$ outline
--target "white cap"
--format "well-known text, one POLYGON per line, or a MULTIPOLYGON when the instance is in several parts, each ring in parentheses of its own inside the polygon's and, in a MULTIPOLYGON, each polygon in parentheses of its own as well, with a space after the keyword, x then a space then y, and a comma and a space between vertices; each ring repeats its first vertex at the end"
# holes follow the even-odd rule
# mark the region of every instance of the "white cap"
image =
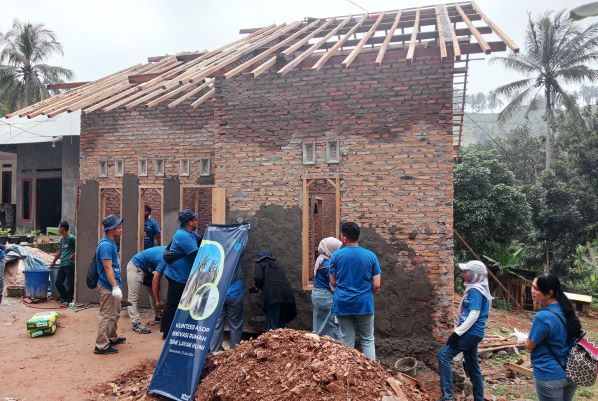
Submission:
POLYGON ((474 273, 479 274, 486 276, 488 275, 487 270, 485 265, 481 261, 475 260, 473 260, 466 263, 459 263, 458 266, 462 271, 464 271, 468 270, 474 273))

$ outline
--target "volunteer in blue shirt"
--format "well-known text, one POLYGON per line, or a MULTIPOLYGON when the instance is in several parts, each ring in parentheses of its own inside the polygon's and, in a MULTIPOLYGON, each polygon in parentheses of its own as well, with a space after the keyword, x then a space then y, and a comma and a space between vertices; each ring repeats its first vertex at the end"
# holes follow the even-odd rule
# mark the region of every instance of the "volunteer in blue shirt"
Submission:
POLYGON ((224 304, 215 327, 214 332, 210 346, 210 352, 215 352, 220 350, 222 345, 224 333, 224 325, 226 319, 230 329, 230 347, 234 349, 241 340, 243 327, 243 302, 244 298, 243 277, 241 266, 241 260, 239 259, 229 287, 226 294, 224 304))
POLYGON ((4 280, 5 260, 5 249, 4 245, 0 245, 0 305, 2 302, 2 297, 4 286, 4 280))
POLYGON ((333 292, 330 286, 329 271, 331 255, 342 246, 342 242, 334 237, 329 237, 321 240, 318 247, 318 256, 315 263, 312 295, 313 315, 313 323, 312 328, 315 333, 321 336, 327 335, 340 340, 340 334, 338 326, 332 313, 333 297, 333 292))
POLYGON ((116 243, 121 239, 123 220, 112 214, 105 217, 102 222, 104 230, 104 236, 98 243, 95 260, 98 274, 97 291, 100 299, 99 320, 94 354, 113 354, 119 351, 112 346, 126 342, 126 338, 117 336, 117 324, 121 310, 122 293, 121 289, 122 283, 121 279, 119 255, 116 243))
POLYGON ((174 261, 167 263, 164 273, 169 284, 160 329, 163 334, 163 339, 165 339, 168 333, 191 271, 201 240, 201 236, 196 233, 197 225, 197 215, 189 209, 184 209, 178 213, 178 221, 180 226, 175 233, 173 237, 169 252, 173 257, 174 261))
POLYGON ((548 273, 539 276, 532 281, 532 296, 533 300, 543 305, 544 309, 535 315, 528 338, 525 342, 526 348, 530 351, 537 396, 539 401, 572 401, 576 390, 576 385, 568 380, 564 369, 573 341, 581 336, 582 330, 581 324, 570 301, 562 290, 560 282, 556 276, 548 273))
POLYGON ((448 339, 447 344, 442 347, 438 353, 440 376, 441 400, 453 400, 453 394, 452 359, 460 353, 464 354, 464 368, 472 383, 474 401, 484 401, 483 377, 478 362, 478 345, 485 335, 486 326, 492 299, 490 292, 486 267, 482 262, 476 260, 457 265, 463 272, 465 291, 457 313, 457 326, 448 339))
POLYGON ((149 295, 150 303, 154 312, 154 321, 160 321, 160 317, 151 288, 154 271, 162 264, 166 264, 163 257, 165 246, 159 246, 147 249, 137 253, 127 265, 128 300, 131 304, 128 308, 128 312, 134 331, 141 334, 147 334, 151 332, 151 329, 141 323, 138 308, 139 299, 144 291, 149 295))
POLYGON ((159 224, 154 220, 150 216, 152 210, 150 206, 146 205, 144 207, 144 249, 148 249, 161 244, 161 232, 159 224))
POLYGON ((381 284, 381 269, 377 256, 372 252, 359 246, 358 242, 360 233, 359 226, 353 222, 345 222, 341 228, 341 240, 344 247, 333 253, 330 262, 329 274, 330 284, 334 291, 332 312, 336 317, 339 325, 341 342, 354 349, 356 333, 359 337, 362 351, 366 357, 372 360, 376 360, 374 330, 374 296, 379 291, 381 284))

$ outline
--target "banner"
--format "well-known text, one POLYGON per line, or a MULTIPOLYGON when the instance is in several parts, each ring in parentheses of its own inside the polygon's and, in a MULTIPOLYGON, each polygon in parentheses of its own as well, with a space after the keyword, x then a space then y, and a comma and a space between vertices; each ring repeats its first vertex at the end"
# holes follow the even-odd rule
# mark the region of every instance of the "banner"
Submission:
POLYGON ((170 330, 149 386, 149 392, 163 395, 175 400, 184 401, 192 400, 208 353, 211 340, 232 276, 246 245, 248 239, 249 223, 233 225, 209 225, 206 230, 170 330))

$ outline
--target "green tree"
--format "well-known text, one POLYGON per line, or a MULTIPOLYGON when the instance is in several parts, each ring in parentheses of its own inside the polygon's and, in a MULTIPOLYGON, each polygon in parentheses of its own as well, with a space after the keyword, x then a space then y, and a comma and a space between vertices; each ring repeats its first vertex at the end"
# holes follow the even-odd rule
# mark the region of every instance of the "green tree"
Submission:
MULTIPOLYGON (((514 176, 507 168, 505 164, 499 161, 499 154, 494 150, 485 150, 480 147, 472 146, 463 149, 461 162, 454 167, 454 212, 455 226, 467 240, 477 253, 488 255, 497 255, 501 246, 506 246, 517 240, 525 240, 530 229, 530 208, 523 193, 517 188, 514 176)), ((457 254, 463 249, 460 243, 455 242, 457 254)))
POLYGON ((493 57, 493 61, 503 64, 506 68, 524 74, 526 78, 501 86, 494 91, 498 94, 512 99, 499 114, 499 121, 503 123, 519 111, 526 108, 526 115, 539 109, 543 105, 547 125, 545 163, 547 168, 553 165, 554 157, 556 124, 555 113, 559 105, 563 105, 566 111, 578 121, 582 121, 576 99, 565 91, 564 84, 579 84, 585 81, 595 81, 598 77, 598 71, 587 66, 598 59, 598 24, 593 24, 582 30, 576 23, 566 17, 564 10, 555 14, 546 13, 535 20, 529 17, 526 35, 526 52, 514 54, 504 57, 493 57))
POLYGON ((50 96, 50 92, 47 88, 48 84, 61 83, 72 79, 74 75, 71 70, 61 67, 49 65, 45 63, 54 53, 63 54, 63 47, 57 40, 55 33, 45 28, 43 24, 22 23, 15 20, 11 29, 0 37, 0 104, 4 104, 5 111, 11 112, 42 100, 50 96))
POLYGON ((516 181, 520 184, 527 184, 531 185, 537 182, 540 175, 544 169, 544 161, 545 157, 542 149, 544 146, 544 138, 531 135, 529 127, 526 125, 512 130, 504 138, 497 139, 504 151, 500 153, 501 160, 508 166, 510 171, 515 175, 516 181))

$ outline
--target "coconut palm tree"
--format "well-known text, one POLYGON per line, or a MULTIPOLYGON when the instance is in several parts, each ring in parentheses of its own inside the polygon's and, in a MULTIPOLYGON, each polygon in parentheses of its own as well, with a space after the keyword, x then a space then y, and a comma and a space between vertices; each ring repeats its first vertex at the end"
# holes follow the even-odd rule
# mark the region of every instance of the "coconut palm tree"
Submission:
POLYGON ((526 53, 511 54, 506 57, 494 57, 491 61, 501 63, 507 68, 527 76, 527 78, 504 85, 495 90, 496 94, 512 99, 499 114, 499 122, 504 122, 512 117, 516 112, 526 109, 526 116, 543 106, 547 123, 546 146, 546 168, 551 167, 554 157, 554 137, 556 129, 555 111, 561 106, 578 121, 583 124, 576 98, 566 92, 564 85, 573 84, 580 84, 586 81, 595 81, 598 77, 598 71, 587 66, 598 59, 598 24, 593 24, 582 30, 576 23, 566 17, 563 11, 555 13, 546 13, 535 20, 530 16, 526 33, 526 53))
POLYGON ((72 80, 74 75, 72 71, 63 67, 51 66, 44 62, 56 53, 63 55, 62 45, 57 41, 55 33, 45 28, 43 24, 22 23, 14 19, 12 28, 4 35, 0 34, 0 104, 4 104, 7 112, 11 112, 49 97, 51 94, 46 85, 65 82, 65 80, 72 80))

